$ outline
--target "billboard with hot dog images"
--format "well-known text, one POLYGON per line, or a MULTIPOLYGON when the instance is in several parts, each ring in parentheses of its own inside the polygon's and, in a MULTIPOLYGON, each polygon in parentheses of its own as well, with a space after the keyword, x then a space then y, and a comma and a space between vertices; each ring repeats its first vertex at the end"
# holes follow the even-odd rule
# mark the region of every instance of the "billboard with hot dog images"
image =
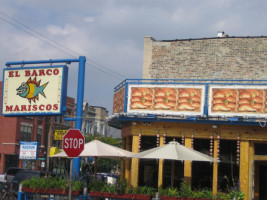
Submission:
POLYGON ((120 88, 118 91, 117 90, 114 94, 113 99, 113 113, 123 113, 124 111, 124 105, 125 91, 125 87, 120 88))
POLYGON ((201 115, 203 114, 205 91, 205 86, 201 85, 154 85, 129 85, 128 91, 127 112, 140 113, 162 114, 181 115, 201 115))
POLYGON ((267 112, 267 86, 242 86, 209 86, 209 115, 213 115, 220 116, 220 115, 227 116, 250 116, 259 117, 266 116, 267 112))

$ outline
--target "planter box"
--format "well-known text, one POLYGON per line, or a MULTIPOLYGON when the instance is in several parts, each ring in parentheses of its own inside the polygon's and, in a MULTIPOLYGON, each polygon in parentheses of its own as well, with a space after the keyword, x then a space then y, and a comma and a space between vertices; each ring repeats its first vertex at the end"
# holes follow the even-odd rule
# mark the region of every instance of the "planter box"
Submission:
POLYGON ((89 192, 90 196, 95 197, 101 197, 112 198, 123 199, 127 199, 144 200, 149 200, 151 199, 151 195, 139 194, 117 194, 104 192, 102 193, 98 191, 91 191, 89 192))
POLYGON ((93 196, 97 196, 99 197, 103 194, 101 192, 97 191, 91 191, 89 192, 90 196, 95 197, 93 196))
POLYGON ((164 200, 186 200, 186 198, 182 197, 171 197, 165 196, 161 196, 161 199, 164 200))
POLYGON ((173 197, 161 196, 161 199, 164 200, 211 200, 213 199, 205 198, 200 198, 186 197, 173 197))
POLYGON ((48 193, 48 189, 44 188, 32 188, 24 187, 22 188, 23 192, 30 193, 39 193, 44 194, 48 193))
POLYGON ((142 200, 149 200, 151 199, 151 195, 141 194, 119 194, 118 193, 117 198, 125 199, 129 199, 142 200))
POLYGON ((151 199, 151 195, 140 194, 136 194, 135 196, 134 194, 134 199, 145 200, 150 200, 151 199))
MULTIPOLYGON (((22 190, 27 193, 33 193, 48 194, 68 195, 69 191, 68 190, 58 189, 51 189, 39 188, 35 188, 37 189, 33 188, 23 187, 22 190)), ((72 191, 72 195, 78 195, 82 192, 78 190, 75 191, 72 191)))
MULTIPOLYGON (((66 195, 70 194, 69 193, 69 190, 67 189, 68 190, 58 189, 48 189, 48 193, 51 194, 66 195)), ((82 192, 79 190, 73 190, 72 193, 72 195, 78 195, 82 192)))

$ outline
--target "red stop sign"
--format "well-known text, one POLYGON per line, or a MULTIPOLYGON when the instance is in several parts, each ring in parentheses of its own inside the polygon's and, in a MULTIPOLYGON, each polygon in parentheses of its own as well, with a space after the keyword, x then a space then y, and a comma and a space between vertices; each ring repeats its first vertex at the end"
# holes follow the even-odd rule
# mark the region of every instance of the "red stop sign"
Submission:
POLYGON ((80 153, 84 150, 84 146, 85 140, 83 134, 79 131, 81 130, 75 129, 70 129, 63 137, 63 149, 68 156, 69 157, 79 157, 80 153))

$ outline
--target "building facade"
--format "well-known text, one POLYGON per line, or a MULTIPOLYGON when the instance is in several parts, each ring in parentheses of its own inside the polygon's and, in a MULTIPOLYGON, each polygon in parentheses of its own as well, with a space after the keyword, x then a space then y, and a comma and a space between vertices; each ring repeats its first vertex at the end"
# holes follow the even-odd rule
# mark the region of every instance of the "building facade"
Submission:
POLYGON ((149 36, 144 38, 144 53, 143 80, 127 80, 115 88, 113 117, 110 122, 122 128, 123 147, 135 153, 161 145, 170 141, 175 140, 184 145, 216 158, 220 159, 220 163, 207 163, 186 161, 182 162, 174 161, 175 171, 171 170, 171 161, 138 160, 134 158, 130 161, 126 161, 122 166, 122 178, 126 178, 133 186, 140 185, 147 185, 162 187, 170 186, 172 174, 175 174, 174 185, 178 187, 183 179, 190 183, 193 188, 211 188, 214 194, 221 191, 226 192, 229 187, 239 184, 247 199, 262 199, 266 198, 267 153, 266 149, 267 143, 266 131, 267 101, 267 37, 222 37, 164 41, 158 41, 149 36))

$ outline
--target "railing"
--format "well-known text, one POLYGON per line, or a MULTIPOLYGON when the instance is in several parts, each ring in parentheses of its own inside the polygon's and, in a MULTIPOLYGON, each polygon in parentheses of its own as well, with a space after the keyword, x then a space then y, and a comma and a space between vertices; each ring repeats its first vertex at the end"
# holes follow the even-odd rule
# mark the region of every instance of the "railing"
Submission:
MULTIPOLYGON (((134 200, 132 199, 139 200, 148 200, 155 199, 151 195, 141 194, 118 194, 103 192, 104 193, 98 192, 92 192, 92 191, 84 195, 73 195, 71 196, 71 200, 92 200, 97 199, 97 200, 101 199, 124 200, 134 200)), ((35 192, 37 193, 31 192, 20 192, 19 191, 17 200, 69 200, 69 195, 67 194, 53 194, 41 193, 35 192)), ((160 199, 158 198, 160 197, 156 198, 156 199, 160 199)))
MULTIPOLYGON (((19 191, 17 200, 67 200, 69 199, 69 195, 63 194, 46 194, 34 193, 20 192, 19 191)), ((93 200, 93 198, 88 195, 72 195, 71 199, 74 200, 93 200)))

